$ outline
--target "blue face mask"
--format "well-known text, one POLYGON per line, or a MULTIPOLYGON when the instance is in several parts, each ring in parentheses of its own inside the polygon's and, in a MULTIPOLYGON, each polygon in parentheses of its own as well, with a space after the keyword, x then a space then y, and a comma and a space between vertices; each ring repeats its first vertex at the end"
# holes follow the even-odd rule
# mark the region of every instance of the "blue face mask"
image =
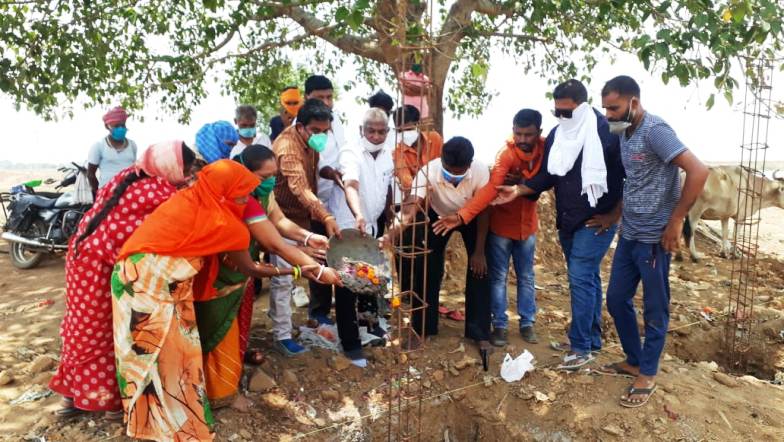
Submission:
POLYGON ((127 128, 123 126, 119 126, 111 129, 110 135, 113 140, 118 141, 124 141, 126 137, 127 132, 127 128))
POLYGON ((467 173, 467 172, 460 175, 456 175, 452 174, 442 167, 442 175, 445 180, 450 183, 456 186, 466 177, 467 173))
POLYGON ((240 128, 238 129, 238 133, 241 138, 254 138, 256 135, 256 130, 255 126, 250 128, 240 128))

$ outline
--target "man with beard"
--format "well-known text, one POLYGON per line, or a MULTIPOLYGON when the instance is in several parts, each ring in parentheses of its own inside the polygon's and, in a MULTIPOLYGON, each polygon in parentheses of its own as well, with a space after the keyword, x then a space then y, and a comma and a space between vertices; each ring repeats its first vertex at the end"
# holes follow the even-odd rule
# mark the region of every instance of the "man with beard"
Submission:
MULTIPOLYGON (((517 309, 520 317, 519 330, 524 340, 531 343, 537 342, 534 326, 536 309, 533 265, 538 222, 536 209, 536 198, 519 198, 502 205, 493 206, 490 210, 490 223, 486 249, 491 299, 491 308, 493 331, 489 342, 500 347, 506 345, 508 339, 507 292, 507 280, 510 258, 513 258, 517 279, 517 309)), ((498 153, 488 183, 473 196, 456 214, 445 217, 436 222, 434 226, 437 231, 445 232, 470 222, 490 205, 497 195, 496 187, 504 184, 508 176, 531 178, 539 172, 544 154, 544 140, 541 136, 541 114, 536 110, 522 109, 513 118, 513 134, 498 153)))

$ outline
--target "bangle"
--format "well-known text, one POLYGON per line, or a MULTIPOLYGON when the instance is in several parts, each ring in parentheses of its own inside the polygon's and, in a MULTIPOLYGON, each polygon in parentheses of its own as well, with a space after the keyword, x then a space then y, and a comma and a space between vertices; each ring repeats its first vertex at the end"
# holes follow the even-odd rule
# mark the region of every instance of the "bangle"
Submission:
POLYGON ((298 280, 301 276, 301 270, 300 266, 297 265, 292 268, 293 270, 293 276, 295 280, 298 280))
POLYGON ((324 265, 321 265, 320 270, 316 278, 317 281, 319 281, 324 271, 325 267, 324 265))
POLYGON ((304 241, 303 244, 304 246, 308 247, 308 243, 310 239, 311 239, 314 234, 313 232, 309 232, 306 236, 304 241))
POLYGON ((276 276, 280 276, 281 275, 279 267, 276 266, 275 268, 276 272, 276 276))
POLYGON ((522 194, 522 190, 520 185, 518 184, 516 184, 515 187, 515 195, 517 196, 521 196, 522 194))

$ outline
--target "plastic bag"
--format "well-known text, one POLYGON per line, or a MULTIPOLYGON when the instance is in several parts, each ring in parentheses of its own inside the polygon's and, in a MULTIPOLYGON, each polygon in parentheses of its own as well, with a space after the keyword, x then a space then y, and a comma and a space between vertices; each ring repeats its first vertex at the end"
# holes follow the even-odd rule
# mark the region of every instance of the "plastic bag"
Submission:
POLYGON ((92 189, 90 186, 89 181, 86 175, 80 172, 79 172, 76 178, 74 191, 73 192, 73 203, 80 205, 88 205, 93 203, 93 196, 92 189))
POLYGON ((524 350, 524 352, 514 359, 507 353, 502 363, 500 372, 501 376, 506 382, 510 383, 518 381, 523 378, 525 374, 533 369, 533 355, 528 350, 524 350))

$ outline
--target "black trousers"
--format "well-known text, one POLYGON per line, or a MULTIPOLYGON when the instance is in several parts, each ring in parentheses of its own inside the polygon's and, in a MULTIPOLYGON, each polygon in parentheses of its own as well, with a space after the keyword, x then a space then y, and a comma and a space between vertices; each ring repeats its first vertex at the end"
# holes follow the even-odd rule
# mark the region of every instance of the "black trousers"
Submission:
POLYGON ((335 300, 336 322, 339 337, 345 352, 356 350, 362 347, 359 335, 359 323, 357 315, 357 310, 373 313, 377 313, 377 297, 368 295, 359 295, 345 288, 335 286, 335 300), (358 300, 361 308, 357 308, 358 300))
MULTIPOLYGON (((332 287, 329 285, 320 284, 309 280, 310 297, 309 308, 309 315, 311 318, 317 316, 329 316, 332 306, 332 287)), ((311 231, 314 233, 326 236, 326 230, 323 224, 315 221, 311 221, 311 231)))
MULTIPOLYGON (((438 220, 438 215, 431 210, 429 216, 429 224, 417 227, 418 231, 413 235, 415 228, 409 228, 403 235, 403 241, 415 241, 419 247, 423 246, 424 234, 427 234, 428 241, 427 245, 431 252, 424 257, 420 256, 412 259, 402 258, 403 264, 399 272, 401 279, 400 283, 402 291, 413 290, 422 297, 425 281, 423 277, 425 260, 427 260, 427 271, 425 299, 428 305, 424 315, 424 328, 422 328, 422 314, 420 309, 412 315, 412 324, 417 332, 429 336, 438 335, 439 309, 439 293, 441 289, 444 270, 444 256, 446 247, 452 233, 459 232, 465 245, 469 259, 476 247, 477 220, 451 231, 445 236, 434 235, 432 224, 438 220)), ((465 294, 466 308, 465 337, 477 340, 488 340, 490 333, 490 293, 488 276, 477 278, 466 264, 466 281, 465 294)), ((422 304, 414 299, 413 307, 418 307, 422 304)))

